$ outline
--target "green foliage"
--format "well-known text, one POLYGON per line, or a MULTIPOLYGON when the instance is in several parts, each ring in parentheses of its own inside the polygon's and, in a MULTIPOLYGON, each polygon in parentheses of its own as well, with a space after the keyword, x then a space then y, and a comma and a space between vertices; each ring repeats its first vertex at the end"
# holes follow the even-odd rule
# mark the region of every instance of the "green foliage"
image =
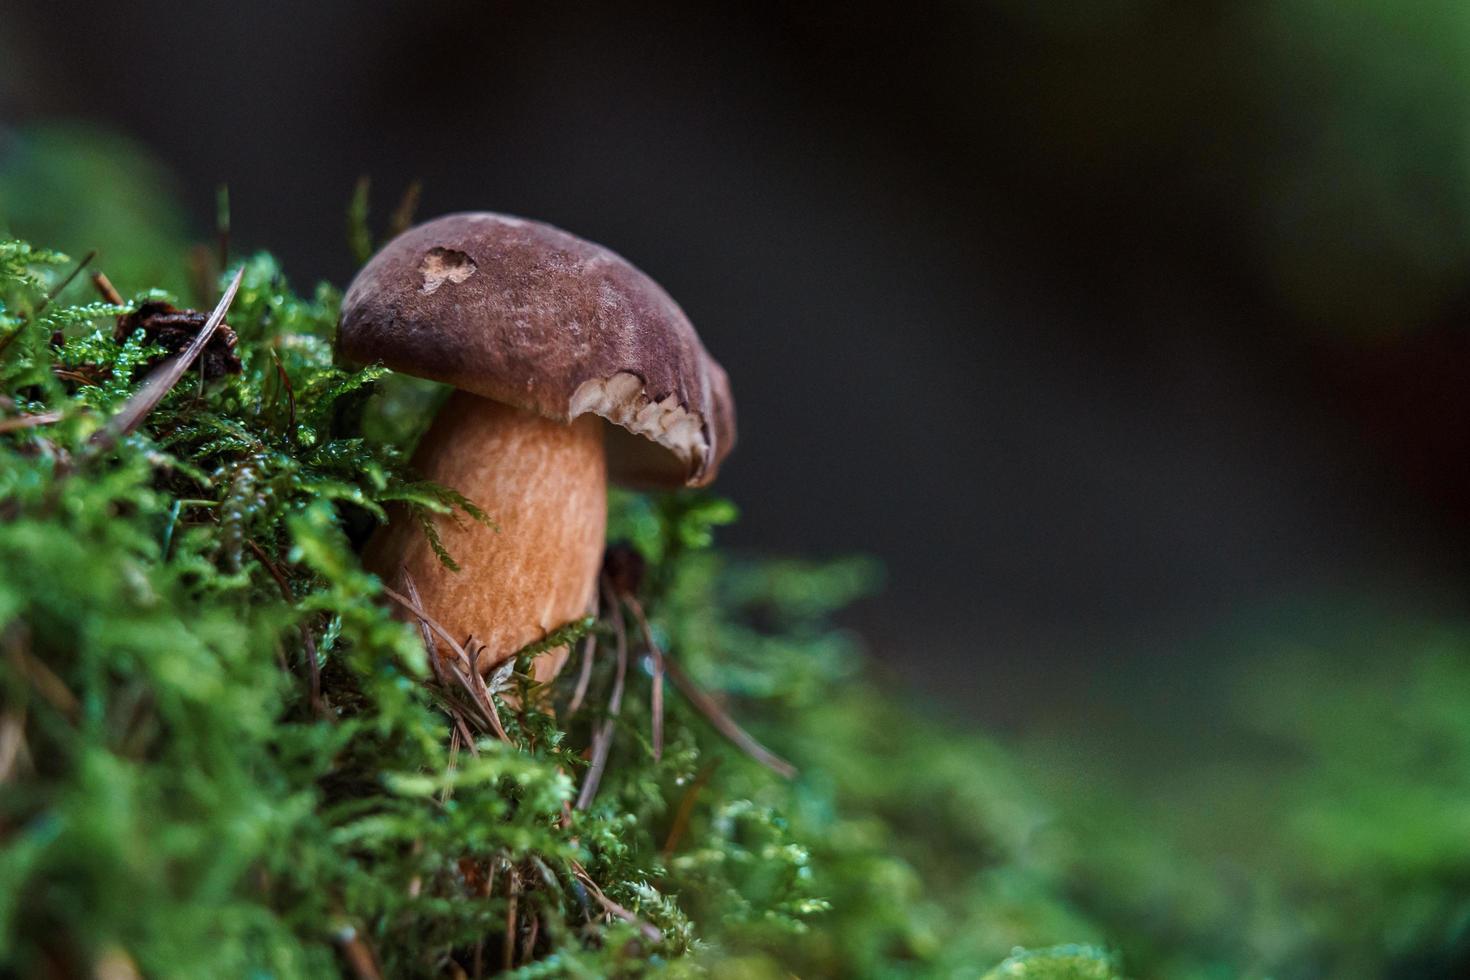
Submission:
POLYGON ((1044 950, 1018 951, 984 976, 984 980, 1007 980, 1011 978, 1028 978, 1032 980, 1116 980, 1118 976, 1115 957, 1094 947, 1076 946, 1062 946, 1044 950))
POLYGON ((177 293, 187 286, 184 257, 187 226, 173 179, 143 147, 123 136, 79 123, 47 122, 23 125, 0 133, 0 238, 15 236, 48 243, 80 256, 95 248, 98 263, 125 292, 148 286, 161 286, 177 293))
MULTIPOLYGON (((17 241, 0 241, 0 975, 296 976, 450 976, 499 971, 509 953, 513 976, 926 977, 1167 978, 1456 976, 1470 960, 1470 712, 1470 632, 1333 614, 1334 639, 1267 643, 1259 662, 1242 667, 1239 652, 1294 633, 1277 625, 1232 638, 1219 675, 1187 699, 1189 719, 1155 720, 1132 742, 1117 721, 1020 751, 960 730, 873 676, 833 613, 879 585, 871 561, 736 560, 712 545, 736 508, 712 496, 612 494, 609 537, 631 543, 649 563, 640 594, 655 640, 738 721, 801 771, 788 783, 732 747, 672 688, 661 760, 650 749, 650 674, 639 636, 602 786, 587 811, 572 810, 614 676, 612 620, 567 623, 548 642, 598 638, 586 704, 571 712, 579 661, 545 691, 551 712, 496 702, 511 744, 457 728, 418 633, 395 618, 356 550, 393 508, 435 521, 489 519, 453 489, 422 482, 404 462, 441 393, 433 384, 336 364, 330 344, 339 298, 329 286, 298 295, 267 255, 251 257, 228 322, 238 333, 242 373, 206 382, 191 370, 137 431, 104 452, 91 439, 164 353, 139 335, 114 338, 115 307, 86 300, 86 277, 49 299, 74 261, 17 241)), ((66 175, 85 171, 65 147, 97 148, 82 132, 45 145, 57 154, 54 179, 82 205, 38 207, 81 250, 123 231, 124 249, 100 260, 133 300, 169 299, 182 247, 166 220, 93 203, 66 175), (169 261, 164 278, 117 274, 169 261)), ((522 650, 515 673, 489 682, 528 705, 528 662, 545 643, 522 650)), ((0 223, 22 226, 7 188, 16 157, 0 161, 0 223)), ((1128 689, 1104 698, 1132 718, 1147 700, 1128 689)))
MULTIPOLYGON (((570 713, 571 670, 551 690, 555 714, 498 703, 510 741, 459 738, 417 632, 395 618, 354 548, 393 506, 433 518, 487 519, 469 500, 410 474, 400 444, 364 435, 398 409, 383 369, 347 370, 332 359, 337 293, 294 294, 269 256, 251 257, 227 323, 238 333, 242 372, 206 382, 190 371, 135 433, 104 453, 89 440, 164 353, 136 335, 113 339, 114 306, 44 301, 69 261, 13 241, 0 246, 0 293, 8 344, 0 363, 0 781, 0 962, 15 972, 85 973, 123 962, 150 976, 318 976, 370 957, 386 976, 435 975, 515 964, 520 976, 628 976, 660 971, 738 975, 916 976, 997 961, 1016 943, 1055 941, 1054 926, 1081 927, 1022 866, 1030 826, 1043 818, 997 754, 914 723, 905 707, 861 676, 853 638, 830 625, 831 612, 875 585, 872 563, 733 562, 711 549, 712 529, 735 518, 730 504, 702 495, 614 495, 612 526, 650 560, 643 596, 657 641, 758 736, 804 769, 793 785, 734 749, 681 697, 668 697, 665 753, 655 761, 649 741, 650 693, 640 645, 600 791, 586 812, 571 809, 612 680, 613 656, 595 660, 587 707, 570 713), (1003 887, 943 866, 957 841, 986 852, 976 868, 1007 868, 1003 887), (1011 892, 994 908, 1010 922, 976 926, 976 897, 1011 892), (901 797, 873 766, 917 771, 901 797)), ((611 623, 573 622, 519 659, 596 630, 606 651, 611 623)))
POLYGON ((1194 720, 1170 723, 1179 740, 1169 746, 1143 745, 1113 735, 1085 751, 1074 742, 1054 744, 1033 755, 1033 770, 1044 775, 1064 812, 1067 844, 1059 865, 1072 890, 1136 967, 1169 977, 1326 976, 1348 978, 1462 975, 1470 954, 1470 837, 1470 671, 1468 630, 1335 610, 1338 625, 1329 644, 1320 637, 1321 625, 1274 624, 1231 637, 1233 646, 1259 649, 1258 655, 1232 662, 1209 681, 1219 701, 1191 703, 1194 720))

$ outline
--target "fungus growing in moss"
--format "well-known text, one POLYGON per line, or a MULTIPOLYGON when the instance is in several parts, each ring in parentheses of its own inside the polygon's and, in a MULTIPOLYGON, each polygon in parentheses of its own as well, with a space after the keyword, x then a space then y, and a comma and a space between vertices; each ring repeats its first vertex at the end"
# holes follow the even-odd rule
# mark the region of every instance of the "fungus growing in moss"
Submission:
MULTIPOLYGON (((482 643, 478 666, 485 672, 558 627, 585 614, 593 606, 604 540, 607 478, 642 487, 703 486, 712 481, 736 434, 728 377, 703 346, 681 308, 651 279, 615 253, 545 224, 492 213, 460 213, 435 219, 396 236, 365 265, 345 295, 338 345, 344 356, 452 385, 455 390, 420 443, 413 464, 425 478, 461 490, 494 518, 497 526, 443 524, 439 536, 462 568, 449 569, 407 515, 399 515, 375 536, 365 553, 368 566, 391 582, 404 569, 418 586, 423 610, 456 634, 482 643)), ((567 658, 565 647, 536 661, 536 680, 553 677, 567 658)))

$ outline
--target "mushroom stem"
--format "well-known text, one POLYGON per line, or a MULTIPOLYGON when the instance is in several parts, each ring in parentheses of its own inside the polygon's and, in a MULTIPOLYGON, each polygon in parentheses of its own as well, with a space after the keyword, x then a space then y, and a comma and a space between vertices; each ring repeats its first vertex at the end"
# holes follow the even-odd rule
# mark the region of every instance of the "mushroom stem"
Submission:
MULTIPOLYGON (((434 518, 442 543, 460 567, 458 573, 444 566, 431 548, 421 527, 407 514, 399 513, 369 541, 365 564, 391 584, 405 567, 419 588, 423 609, 464 642, 471 636, 484 645, 476 665, 483 673, 549 632, 586 614, 593 600, 604 546, 607 478, 601 419, 588 415, 564 424, 462 391, 454 391, 417 448, 413 465, 425 478, 460 491, 486 511, 498 527, 444 517, 434 518)), ((551 679, 568 657, 564 647, 536 658, 534 675, 539 682, 551 679)))

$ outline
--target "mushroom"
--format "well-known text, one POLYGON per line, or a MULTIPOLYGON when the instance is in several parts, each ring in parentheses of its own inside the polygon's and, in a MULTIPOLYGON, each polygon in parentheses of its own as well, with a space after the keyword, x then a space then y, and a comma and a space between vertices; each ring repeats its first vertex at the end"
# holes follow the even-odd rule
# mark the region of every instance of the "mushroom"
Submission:
MULTIPOLYGON (((455 389, 419 444, 412 464, 425 478, 465 493, 494 519, 496 527, 442 520, 437 530, 461 571, 451 571, 438 560, 420 527, 400 512, 375 534, 364 554, 368 567, 390 582, 405 568, 419 591, 422 609, 453 634, 483 643, 477 665, 483 673, 594 607, 604 541, 607 479, 645 488, 699 487, 711 482, 735 438, 734 409, 726 373, 704 348, 684 312, 653 280, 615 253, 546 224, 493 213, 460 213, 437 218, 398 235, 365 265, 345 294, 338 344, 343 356, 360 363, 381 362, 398 371, 448 384, 455 389)), ((554 677, 568 655, 565 646, 536 660, 535 680, 554 677)))

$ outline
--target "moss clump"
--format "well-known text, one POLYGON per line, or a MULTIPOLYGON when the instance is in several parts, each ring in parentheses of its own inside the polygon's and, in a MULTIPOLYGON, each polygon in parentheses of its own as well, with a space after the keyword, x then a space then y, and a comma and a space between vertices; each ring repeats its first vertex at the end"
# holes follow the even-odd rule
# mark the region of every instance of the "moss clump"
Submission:
MULTIPOLYGON (((713 528, 735 516, 729 504, 709 497, 614 494, 612 528, 650 563, 641 595, 655 639, 761 738, 803 770, 789 783, 731 747, 681 697, 670 696, 663 758, 649 751, 648 683, 637 642, 609 764, 592 806, 572 809, 594 729, 603 722, 614 657, 596 659, 584 708, 569 711, 575 666, 530 710, 496 701, 510 744, 482 731, 455 730, 453 693, 436 683, 420 633, 391 616, 379 582, 360 567, 355 549, 392 503, 446 520, 481 516, 453 490, 417 481, 403 464, 425 394, 378 368, 350 372, 333 363, 334 290, 295 295, 270 256, 249 258, 229 317, 242 370, 210 381, 189 372, 134 431, 115 442, 93 439, 164 353, 140 332, 114 337, 118 306, 80 300, 86 279, 49 302, 70 261, 12 240, 0 246, 0 773, 0 963, 18 975, 76 975, 130 966, 149 976, 461 976, 512 968, 527 977, 709 972, 719 975, 920 975, 1000 960, 1016 942, 1053 941, 1058 928, 1099 939, 1025 859, 1042 813, 999 758, 978 745, 934 737, 861 675, 852 641, 828 617, 875 582, 869 563, 734 562, 709 547, 713 528), (939 871, 953 847, 971 848, 996 879, 939 871), (912 771, 900 795, 886 773, 912 771)), ((1055 976, 1100 976, 1097 960, 1070 950, 1051 958, 1055 976)), ((176 299, 145 291, 127 305, 176 299)), ((608 646, 612 621, 594 627, 608 646)))
MULTIPOLYGON (((546 695, 556 714, 500 708, 512 746, 478 729, 460 739, 418 633, 394 618, 355 551, 391 503, 439 520, 475 518, 467 500, 417 480, 402 463, 439 391, 380 370, 346 372, 332 361, 335 291, 294 292, 268 255, 249 259, 231 315, 242 372, 203 380, 191 370, 134 433, 104 448, 91 441, 163 355, 146 333, 115 336, 118 309, 94 299, 84 274, 56 292, 76 263, 11 240, 0 255, 0 976, 455 976, 511 970, 519 976, 974 977, 1104 978, 1120 975, 1115 943, 1136 977, 1461 976, 1470 960, 1465 799, 1470 792, 1470 629, 1370 613, 1360 596, 1256 623, 1189 661, 1196 684, 1177 718, 1135 724, 1151 705, 1126 677, 1092 706, 1122 713, 1077 736, 1007 747, 947 725, 866 673, 853 637, 833 625, 832 613, 876 585, 870 562, 738 561, 710 543, 735 508, 713 497, 613 495, 610 537, 631 543, 649 564, 639 594, 657 641, 746 727, 801 770, 786 782, 730 746, 671 688, 664 759, 650 753, 649 680, 638 635, 606 775, 591 807, 571 813, 613 680, 613 623, 595 624, 601 647, 581 710, 568 708, 581 673, 577 660, 546 695)), ((129 159, 76 131, 66 141, 25 135, 21 157, 0 155, 0 227, 46 228, 81 254, 93 248, 134 308, 175 298, 140 287, 197 282, 187 305, 210 307, 219 277, 184 274, 173 205, 146 199, 147 181, 71 180, 68 175, 127 169, 129 159), (23 212, 4 188, 36 189, 23 212)), ((361 195, 352 237, 370 244, 361 195)))

